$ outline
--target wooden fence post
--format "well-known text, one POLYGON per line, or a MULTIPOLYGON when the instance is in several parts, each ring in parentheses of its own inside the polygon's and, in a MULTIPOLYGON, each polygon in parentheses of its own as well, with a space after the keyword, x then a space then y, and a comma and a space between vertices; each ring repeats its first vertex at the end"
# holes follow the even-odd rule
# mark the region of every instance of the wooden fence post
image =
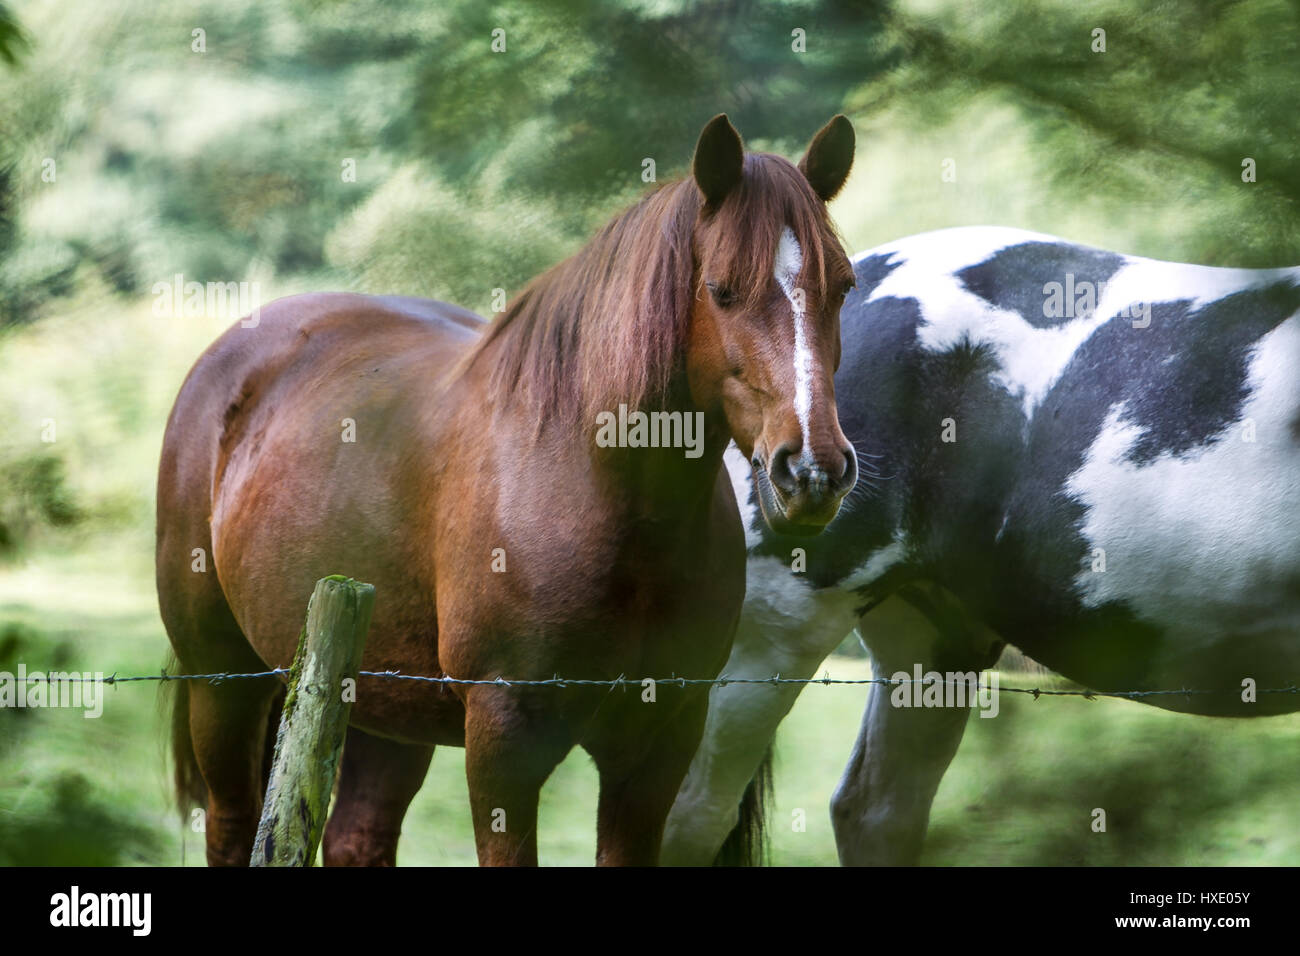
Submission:
POLYGON ((338 768, 351 705, 343 693, 343 678, 357 678, 374 601, 374 587, 336 574, 317 581, 308 608, 306 622, 294 660, 276 741, 274 758, 250 864, 254 866, 310 866, 314 862, 338 768))

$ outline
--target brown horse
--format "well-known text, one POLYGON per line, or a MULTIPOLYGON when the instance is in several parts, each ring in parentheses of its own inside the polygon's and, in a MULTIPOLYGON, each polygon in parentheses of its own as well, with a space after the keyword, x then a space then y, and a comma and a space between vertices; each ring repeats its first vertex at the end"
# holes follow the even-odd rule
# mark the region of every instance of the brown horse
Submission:
MULTIPOLYGON (((158 489, 157 580, 163 621, 184 672, 237 672, 290 663, 313 581, 338 571, 375 584, 377 597, 362 669, 473 679, 715 676, 727 657, 744 593, 745 558, 740 518, 721 460, 731 437, 764 475, 763 507, 771 522, 785 531, 815 533, 831 519, 856 478, 856 458, 837 421, 831 377, 839 359, 838 312, 854 275, 824 206, 847 177, 853 155, 852 126, 839 115, 817 134, 798 168, 776 155, 748 154, 725 115, 703 128, 690 178, 660 188, 607 225, 583 250, 533 281, 494 325, 444 302, 327 293, 279 300, 223 335, 200 357, 181 389, 166 429, 158 489)), ((665 819, 701 736, 708 688, 660 688, 653 703, 637 689, 473 686, 362 678, 358 687, 323 854, 327 864, 393 864, 402 819, 438 744, 464 746, 478 857, 482 864, 534 864, 539 788, 573 745, 585 747, 599 768, 598 863, 656 863, 665 819)), ((188 684, 172 725, 180 799, 191 808, 205 801, 208 863, 247 865, 264 788, 265 742, 281 685, 266 679, 188 684)))

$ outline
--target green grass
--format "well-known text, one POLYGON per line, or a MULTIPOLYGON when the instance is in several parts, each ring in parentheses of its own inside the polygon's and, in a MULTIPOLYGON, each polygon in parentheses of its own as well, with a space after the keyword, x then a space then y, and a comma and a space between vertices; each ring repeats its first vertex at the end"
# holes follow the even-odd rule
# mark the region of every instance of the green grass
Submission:
MULTIPOLYGON (((932 865, 1222 865, 1293 864, 1300 859, 1300 832, 1296 806, 1300 769, 1296 753, 1300 716, 1253 722, 1234 722, 1170 714, 1128 701, 1002 696, 1000 716, 989 720, 972 715, 965 740, 938 793, 923 861, 932 865), (1092 832, 1092 808, 1107 809, 1107 833, 1092 832)), ((838 861, 827 807, 855 738, 868 688, 813 685, 805 691, 778 735, 775 800, 770 820, 773 864, 804 866, 833 865, 838 861), (795 812, 801 810, 804 826, 795 830, 795 812)), ((438 750, 431 772, 407 819, 399 860, 406 865, 473 864, 474 857, 461 750, 438 750)), ((544 790, 539 832, 542 863, 584 866, 593 860, 596 776, 590 760, 577 750, 560 767, 544 790)), ((835 677, 869 677, 867 661, 832 657, 827 666, 835 677)), ((1007 686, 1047 686, 1041 675, 1003 675, 1007 686)))

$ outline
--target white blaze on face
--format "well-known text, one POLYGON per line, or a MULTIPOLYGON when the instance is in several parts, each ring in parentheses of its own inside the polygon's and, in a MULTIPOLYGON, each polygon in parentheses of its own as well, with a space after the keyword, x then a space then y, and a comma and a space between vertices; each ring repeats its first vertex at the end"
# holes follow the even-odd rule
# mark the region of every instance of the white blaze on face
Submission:
POLYGON ((796 391, 794 405, 801 429, 803 446, 802 455, 810 454, 810 425, 812 371, 813 357, 809 347, 805 324, 804 294, 796 295, 795 283, 802 269, 802 250, 793 232, 787 225, 781 235, 774 260, 774 277, 791 304, 795 338, 794 361, 796 391))

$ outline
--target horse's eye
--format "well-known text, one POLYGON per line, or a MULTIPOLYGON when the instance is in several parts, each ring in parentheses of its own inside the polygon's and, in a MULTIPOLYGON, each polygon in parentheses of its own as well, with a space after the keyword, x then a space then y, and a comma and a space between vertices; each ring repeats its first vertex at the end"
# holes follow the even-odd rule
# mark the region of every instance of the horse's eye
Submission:
POLYGON ((845 299, 851 290, 856 287, 856 280, 848 280, 843 285, 840 294, 840 298, 845 299))
POLYGON ((728 307, 735 303, 735 297, 732 291, 727 287, 721 284, 713 282, 706 282, 706 285, 710 292, 716 304, 721 307, 728 307))

